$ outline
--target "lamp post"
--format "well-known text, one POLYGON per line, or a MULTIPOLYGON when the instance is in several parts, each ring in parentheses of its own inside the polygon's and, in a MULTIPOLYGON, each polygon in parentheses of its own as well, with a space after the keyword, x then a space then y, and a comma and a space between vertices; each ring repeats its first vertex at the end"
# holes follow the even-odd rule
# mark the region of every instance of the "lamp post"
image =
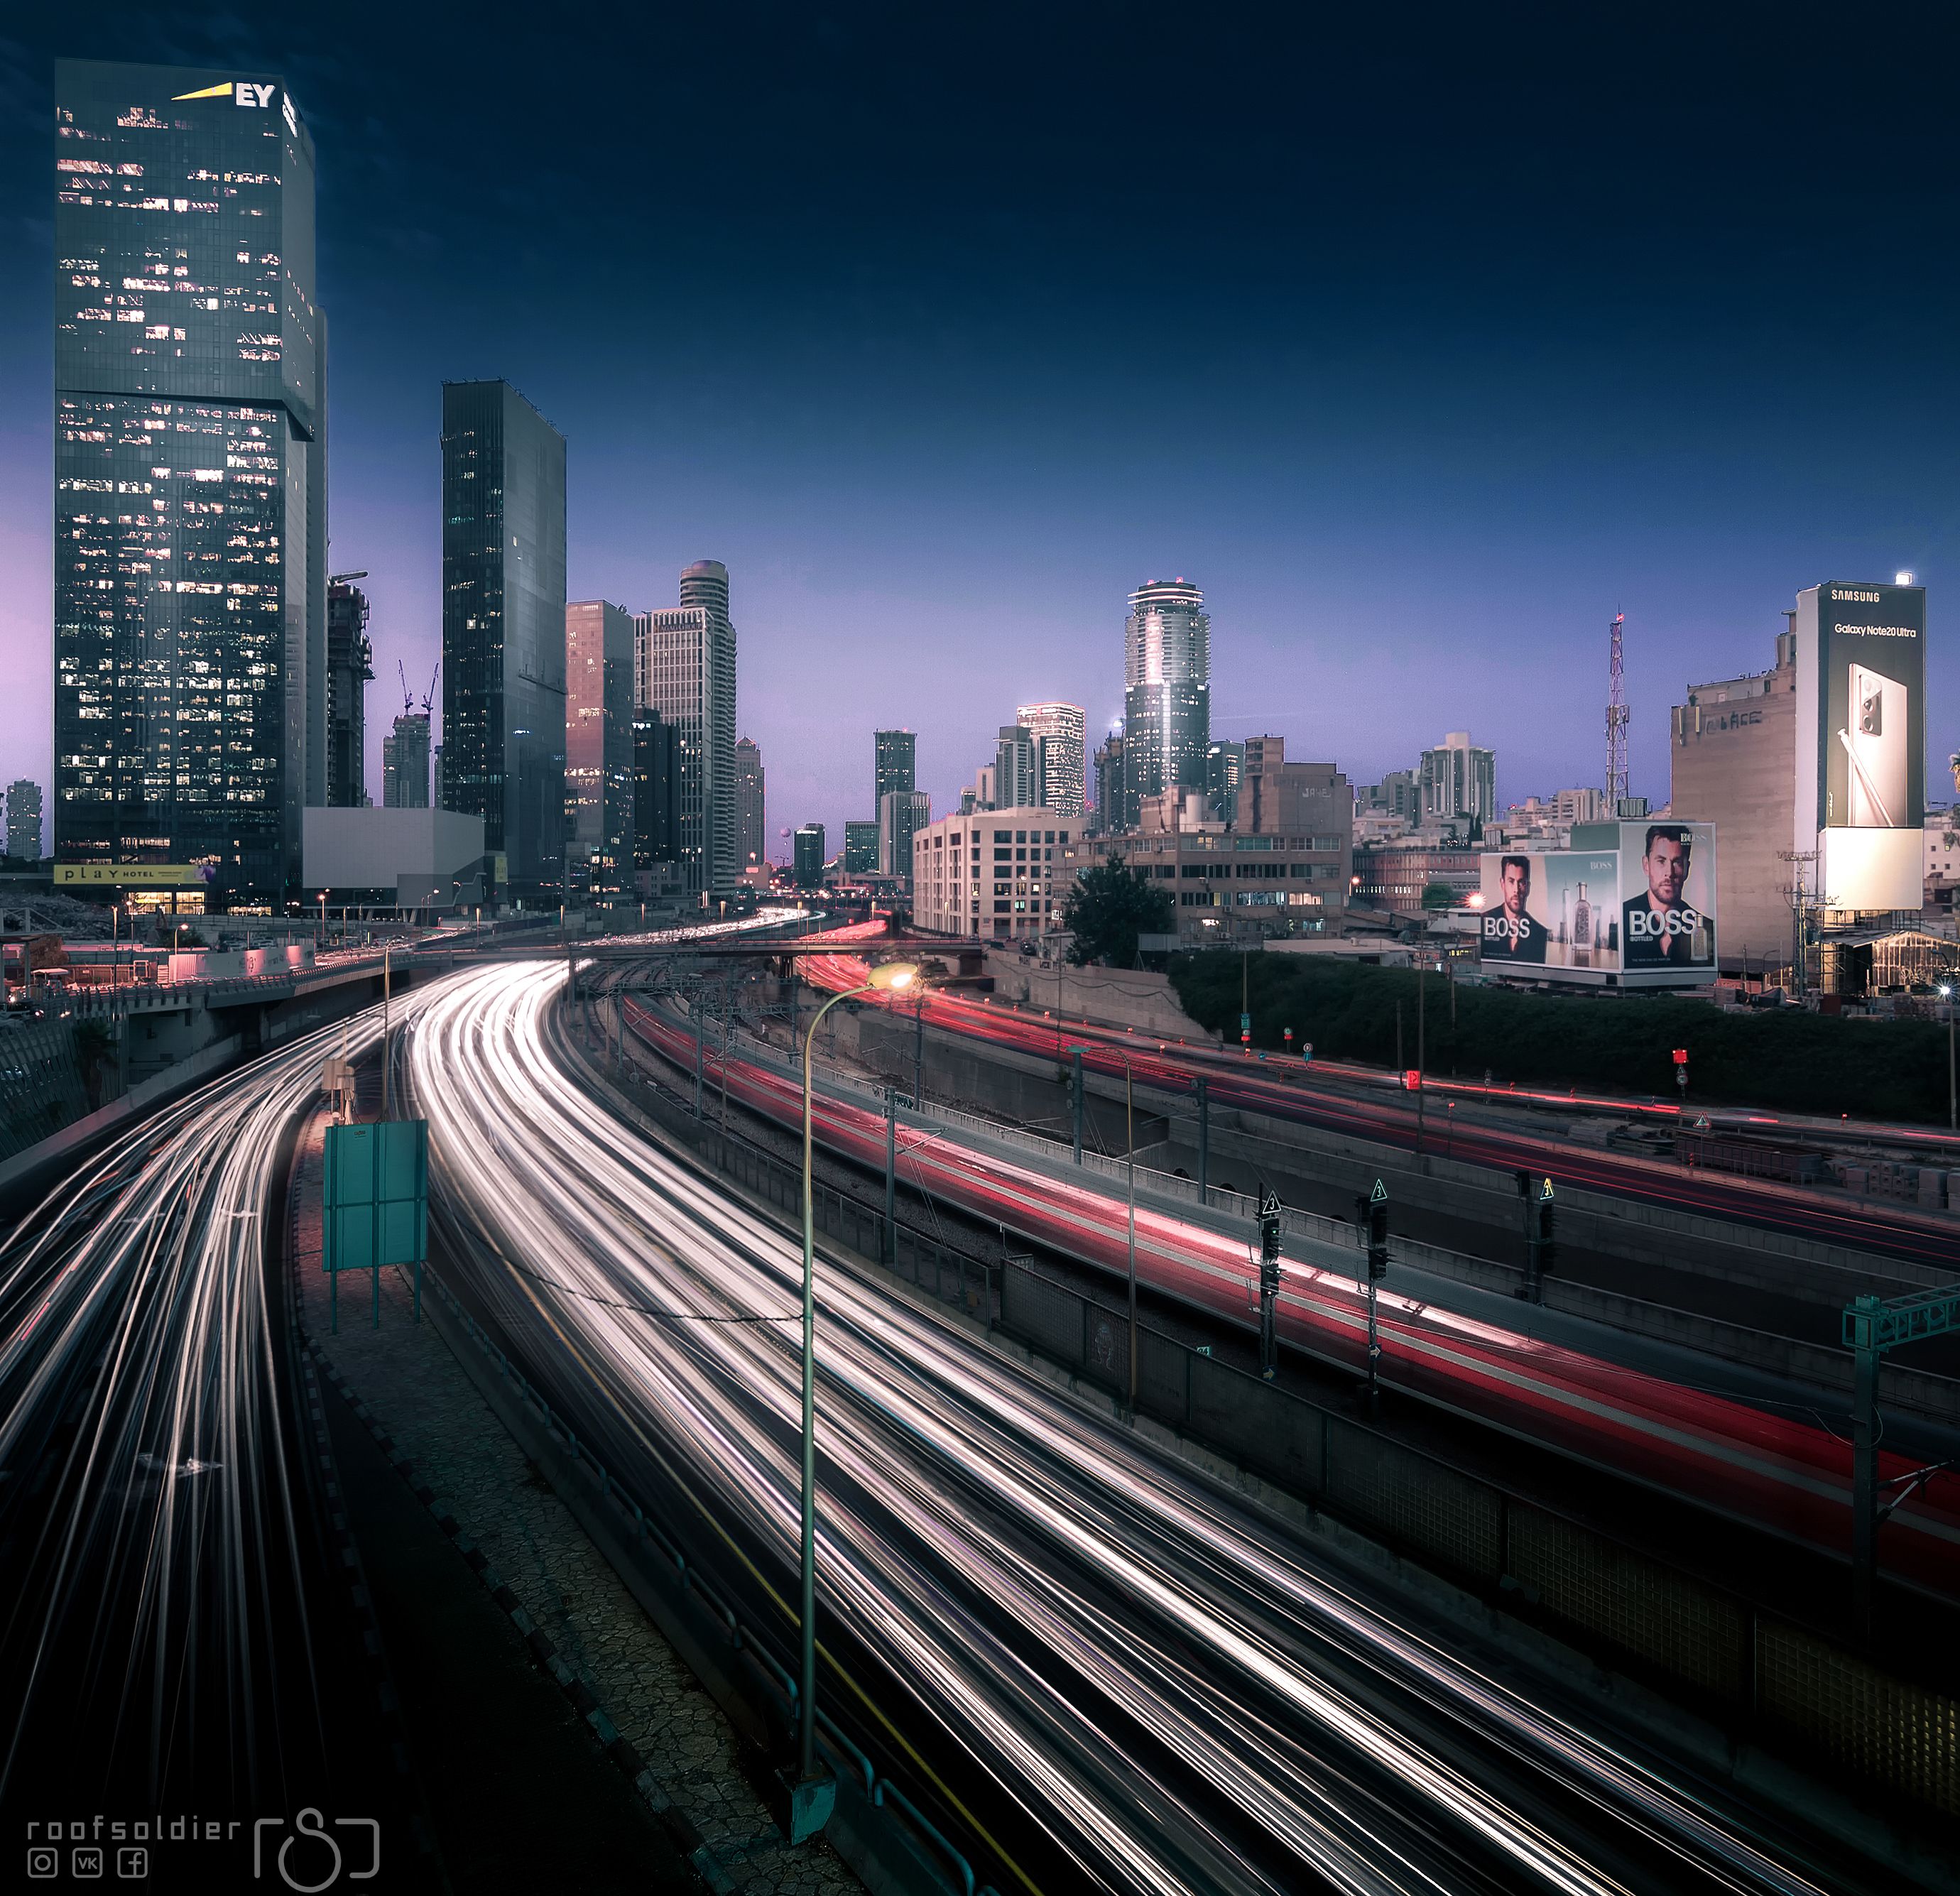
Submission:
POLYGON ((814 1621, 816 1493, 813 1169, 813 1052, 816 1032, 826 1013, 840 1000, 871 991, 902 991, 915 981, 918 970, 911 964, 891 962, 870 970, 866 982, 831 997, 817 1011, 806 1035, 803 1062, 802 1270, 802 1373, 800 1677, 797 1779, 791 1793, 792 1843, 821 1831, 830 1805, 807 1789, 816 1782, 814 1748, 816 1675, 814 1621))
POLYGON ((1937 991, 1946 1004, 1949 1033, 1949 1130, 1960 1130, 1960 1089, 1956 1088, 1954 987, 1951 981, 1939 985, 1937 991))

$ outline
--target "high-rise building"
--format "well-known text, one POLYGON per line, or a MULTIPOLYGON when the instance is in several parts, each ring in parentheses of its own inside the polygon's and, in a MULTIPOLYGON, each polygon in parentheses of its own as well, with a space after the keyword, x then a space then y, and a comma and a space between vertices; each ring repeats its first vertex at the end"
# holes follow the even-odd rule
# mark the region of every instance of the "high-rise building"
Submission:
POLYGON ((296 103, 278 75, 62 60, 56 74, 54 423, 54 842, 59 864, 199 865, 212 906, 282 909, 300 889, 302 810, 326 792, 325 322, 314 301, 314 154, 296 103))
POLYGON ((1403 770, 1389 772, 1377 784, 1361 787, 1357 794, 1357 810, 1415 823, 1421 821, 1422 790, 1419 772, 1403 770))
POLYGON ((14 781, 8 787, 5 802, 6 852, 10 857, 26 861, 37 861, 42 855, 43 809, 41 786, 25 778, 14 781))
POLYGON ((884 796, 895 791, 911 794, 916 787, 915 733, 906 730, 889 730, 874 732, 874 808, 883 813, 884 796))
POLYGON ((431 771, 431 807, 446 811, 450 807, 446 800, 444 773, 444 746, 437 743, 432 749, 431 771))
POLYGON ((641 893, 649 895, 663 879, 667 867, 678 864, 679 849, 674 818, 679 771, 678 732, 651 708, 641 706, 633 713, 634 867, 641 893))
POLYGON ((826 860, 826 830, 822 823, 804 823, 797 829, 793 836, 793 859, 794 878, 799 887, 813 889, 822 883, 826 860))
POLYGON ((427 808, 430 803, 431 722, 428 712, 410 711, 395 717, 392 731, 383 741, 383 807, 390 808, 427 808))
POLYGON ((1080 707, 1059 701, 1021 705, 1017 710, 1016 722, 1032 733, 1039 749, 1045 806, 1063 815, 1080 816, 1084 810, 1086 791, 1086 711, 1080 707))
POLYGON ((999 727, 991 797, 987 800, 998 807, 1038 807, 1044 804, 1042 752, 1034 734, 1023 725, 999 727))
POLYGON ((914 836, 931 822, 931 798, 926 792, 894 791, 886 792, 880 804, 879 848, 880 873, 903 880, 911 876, 914 836))
POLYGON ((1205 787, 1208 803, 1214 816, 1229 826, 1236 821, 1239 793, 1244 771, 1247 746, 1242 741, 1214 740, 1208 746, 1205 787))
POLYGON ((880 825, 876 820, 852 820, 846 821, 842 867, 846 875, 872 874, 878 872, 880 825))
POLYGON ((562 900, 565 883, 565 445, 563 437, 508 382, 495 380, 444 383, 443 391, 443 687, 445 794, 453 810, 485 818, 486 853, 502 857, 510 894, 520 902, 546 905, 562 900))
POLYGON ((1093 756, 1094 806, 1091 814, 1091 832, 1099 834, 1118 834, 1128 827, 1124 818, 1124 740, 1121 733, 1112 732, 1093 756))
POLYGON ((1497 813, 1494 782, 1494 752, 1472 745, 1468 732, 1448 733, 1441 745, 1422 752, 1418 773, 1422 820, 1427 823, 1468 819, 1478 824, 1495 821, 1497 813))
POLYGON ((326 803, 330 806, 360 807, 366 804, 364 686, 374 679, 371 644, 368 635, 369 601, 355 582, 368 575, 361 572, 329 577, 326 600, 326 803))
POLYGON ((683 887, 691 895, 732 891, 737 885, 741 865, 737 859, 735 766, 737 672, 737 636, 730 619, 729 575, 721 561, 702 561, 686 568, 680 577, 680 606, 636 614, 635 692, 638 704, 654 709, 676 733, 678 764, 673 819, 683 887))
POLYGON ((737 867, 740 873, 762 865, 765 860, 766 844, 765 773, 760 749, 752 739, 743 737, 734 746, 734 772, 737 867))
POLYGON ((1724 965, 1741 965, 1745 955, 1758 968, 1767 958, 1790 961, 1797 909, 1792 895, 1799 880, 1812 896, 1818 892, 1814 864, 1789 861, 1790 790, 1799 744, 1796 635, 1788 629, 1775 635, 1772 669, 1688 686, 1685 704, 1671 708, 1671 818, 1713 821, 1720 826, 1714 892, 1724 965))
POLYGON ((565 770, 568 889, 600 906, 611 906, 625 899, 634 876, 634 625, 626 609, 603 600, 574 603, 566 607, 566 704, 565 770))
POLYGON ((1210 623, 1200 589, 1180 579, 1144 584, 1131 596, 1125 643, 1125 776, 1122 828, 1137 826, 1141 799, 1176 786, 1204 791, 1209 736, 1210 623))

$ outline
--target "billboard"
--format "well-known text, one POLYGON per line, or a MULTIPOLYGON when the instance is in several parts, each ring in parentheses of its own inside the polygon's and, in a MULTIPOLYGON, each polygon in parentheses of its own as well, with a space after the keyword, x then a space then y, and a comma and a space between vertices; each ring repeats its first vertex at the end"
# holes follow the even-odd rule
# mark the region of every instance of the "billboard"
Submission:
POLYGON ((1925 589, 1917 585, 1830 582, 1799 593, 1796 619, 1798 725, 1793 851, 1818 853, 1812 889, 1831 908, 1865 911, 1917 910, 1922 903, 1925 758, 1925 589))
POLYGON ((1561 851, 1487 854, 1481 857, 1478 905, 1481 911, 1480 959, 1485 972, 1583 985, 1634 987, 1709 985, 1717 965, 1715 826, 1662 820, 1575 826, 1573 848, 1561 851))

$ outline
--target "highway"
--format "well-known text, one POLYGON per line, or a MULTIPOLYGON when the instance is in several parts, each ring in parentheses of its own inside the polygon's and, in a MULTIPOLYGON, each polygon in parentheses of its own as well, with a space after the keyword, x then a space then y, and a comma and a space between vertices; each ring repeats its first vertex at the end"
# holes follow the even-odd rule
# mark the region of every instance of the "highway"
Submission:
POLYGON ((267 1268, 267 1226, 284 1183, 280 1159, 288 1128, 317 1099, 322 1061, 343 1042, 357 1058, 378 1039, 380 1008, 301 1040, 197 1091, 120 1138, 22 1220, 0 1255, 0 1703, 8 1710, 0 1788, 14 1803, 27 1789, 197 1801, 212 1814, 329 1777, 324 1749, 344 1710, 316 1665, 323 1630, 309 1622, 323 1564, 305 1456, 292 1452, 289 1337, 267 1268))
MULTIPOLYGON (((1387 1290, 1379 1296, 1382 1382, 1466 1416, 1827 1552, 1844 1556, 1850 1546, 1850 1444, 1807 1419, 1771 1411, 1387 1290)), ((1127 1276, 1127 1207, 1114 1182, 1088 1172, 1065 1177, 952 1137, 909 1128, 902 1175, 937 1199, 1118 1276, 1127 1276)), ((1153 1290, 1242 1329, 1252 1327, 1256 1268, 1242 1239, 1153 1208, 1137 1213, 1138 1278, 1153 1290)), ((1275 1322, 1282 1341, 1357 1371, 1365 1362, 1366 1303, 1351 1252, 1335 1260, 1300 1245, 1283 1261, 1275 1322)), ((1960 1588, 1960 1474, 1939 1473, 1894 1511, 1879 1542, 1881 1570, 1949 1599, 1960 1588)), ((827 1148, 875 1169, 884 1165, 886 1121, 875 1106, 826 1093, 813 1112, 813 1134, 827 1148)), ((725 1077, 730 1096, 787 1126, 800 1122, 800 1082, 774 1056, 730 1055, 725 1077)), ((692 1028, 630 1002, 626 1017, 636 1035, 685 1070, 696 1058, 692 1028)), ((1892 1481, 1917 1464, 1882 1450, 1879 1478, 1892 1481)), ((702 1061, 713 1084, 724 1078, 719 1049, 711 1044, 702 1061)))
MULTIPOLYGON (((1441 1087, 1430 1087, 1440 1096, 1427 1113, 1424 1150, 1467 1164, 1484 1166, 1507 1175, 1521 1169, 1593 1191, 1953 1271, 1960 1224, 1907 1209, 1878 1212, 1822 1193, 1787 1188, 1546 1138, 1456 1112, 1454 1128, 1446 1127, 1441 1087)), ((1065 1059, 1069 1045, 1084 1045, 1084 1067, 1120 1080, 1127 1056, 1138 1083, 1172 1093, 1191 1093, 1201 1076, 1214 1107, 1248 1110, 1413 1152, 1418 1141, 1417 1115, 1406 1094, 1357 1087, 1351 1068, 1335 1080, 1323 1080, 1311 1064, 1251 1056, 1044 1017, 1025 1010, 943 992, 918 1000, 867 995, 909 1023, 919 1008, 932 1028, 1048 1059, 1065 1059)), ((858 985, 865 964, 846 956, 807 957, 797 965, 804 981, 831 989, 858 985)), ((1556 1094, 1491 1096, 1556 1108, 1556 1094)), ((883 924, 873 922, 838 932, 872 941, 883 924)), ((1628 1116, 1646 1116, 1635 1102, 1628 1102, 1628 1116)))
MULTIPOLYGON (((1400 1624, 1185 1469, 1166 1464, 961 1332, 825 1261, 819 1264, 820 1691, 838 1721, 910 1756, 916 1798, 975 1843, 982 1873, 1003 1891, 1804 1890, 1866 1887, 1863 1875, 1602 1731, 1579 1693, 1522 1692, 1440 1628, 1400 1624)), ((785 1633, 797 1535, 795 1243, 627 1128, 574 1082, 557 965, 514 964, 466 975, 422 997, 406 1057, 414 1099, 430 1119, 434 1185, 453 1283, 624 1479, 670 1500, 676 1534, 717 1547, 717 1577, 785 1633)))

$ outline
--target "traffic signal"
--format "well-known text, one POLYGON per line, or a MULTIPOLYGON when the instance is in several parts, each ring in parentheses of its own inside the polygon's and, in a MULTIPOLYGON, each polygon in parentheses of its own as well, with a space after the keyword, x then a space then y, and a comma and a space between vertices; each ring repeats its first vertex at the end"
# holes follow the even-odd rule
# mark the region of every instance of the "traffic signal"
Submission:
POLYGON ((1366 1234, 1369 1277, 1378 1280, 1386 1276, 1388 1261, 1388 1203, 1385 1185, 1379 1178, 1366 1203, 1366 1234))
POLYGON ((1276 1261, 1281 1254, 1281 1207, 1276 1193, 1268 1190, 1262 1203, 1259 1213, 1261 1255, 1265 1261, 1276 1261))

